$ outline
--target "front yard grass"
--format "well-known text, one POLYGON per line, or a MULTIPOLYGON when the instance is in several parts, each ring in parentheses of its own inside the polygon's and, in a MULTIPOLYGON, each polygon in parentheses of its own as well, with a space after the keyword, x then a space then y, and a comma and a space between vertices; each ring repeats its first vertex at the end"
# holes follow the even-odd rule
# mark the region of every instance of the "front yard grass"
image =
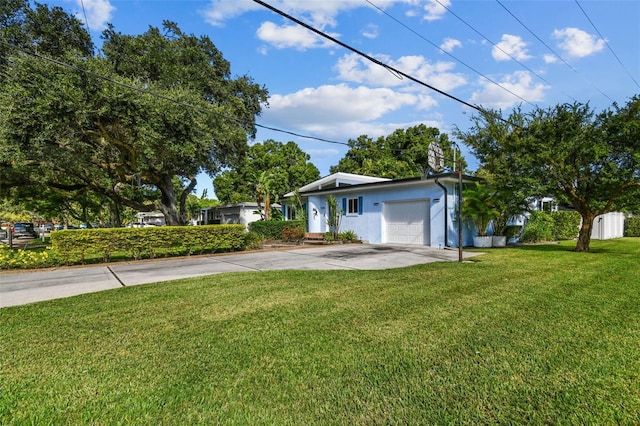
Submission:
POLYGON ((592 253, 572 253, 573 243, 492 250, 470 263, 436 263, 385 271, 292 271, 225 274, 122 289, 4 309, 0 313, 0 424, 240 424, 263 425, 286 424, 640 424, 640 239, 592 241, 592 253))

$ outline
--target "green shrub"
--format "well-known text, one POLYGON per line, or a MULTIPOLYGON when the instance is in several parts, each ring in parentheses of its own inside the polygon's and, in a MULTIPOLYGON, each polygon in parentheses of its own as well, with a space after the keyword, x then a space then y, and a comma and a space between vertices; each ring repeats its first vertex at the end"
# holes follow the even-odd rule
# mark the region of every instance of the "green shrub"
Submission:
POLYGON ((245 247, 248 249, 255 249, 260 248, 261 244, 263 243, 264 239, 261 235, 255 232, 250 231, 245 234, 245 247))
POLYGON ((343 241, 347 241, 352 242, 357 240, 357 235, 354 231, 348 230, 347 231, 341 232, 339 235, 339 239, 343 241))
POLYGON ((0 245, 0 269, 28 269, 52 267, 60 265, 60 262, 55 252, 49 249, 37 248, 39 249, 22 249, 14 250, 5 245, 0 245))
POLYGON ((110 261, 115 254, 128 259, 154 258, 160 256, 188 255, 196 253, 209 253, 235 251, 245 249, 245 230, 243 225, 205 225, 203 226, 168 226, 148 228, 116 228, 57 231, 51 234, 52 247, 64 264, 79 263, 84 263, 88 257, 99 258, 106 262, 110 261))
POLYGON ((305 233, 303 228, 297 227, 290 227, 288 226, 283 229, 282 234, 282 240, 289 242, 301 242, 304 238, 305 233))
POLYGON ((581 220, 580 214, 574 211, 552 211, 550 214, 554 221, 553 234, 555 240, 572 240, 578 237, 581 220))
POLYGON ((531 214, 526 224, 520 240, 526 242, 539 242, 552 241, 554 238, 553 232, 555 223, 554 220, 548 212, 540 211, 533 211, 531 214))
POLYGON ((283 231, 286 227, 291 228, 300 228, 304 234, 305 229, 305 225, 303 221, 293 220, 295 221, 257 221, 249 224, 249 231, 257 233, 266 239, 274 239, 279 240, 283 238, 283 231))
POLYGON ((625 225, 624 236, 629 237, 640 237, 640 216, 635 216, 631 217, 627 217, 625 220, 625 225))

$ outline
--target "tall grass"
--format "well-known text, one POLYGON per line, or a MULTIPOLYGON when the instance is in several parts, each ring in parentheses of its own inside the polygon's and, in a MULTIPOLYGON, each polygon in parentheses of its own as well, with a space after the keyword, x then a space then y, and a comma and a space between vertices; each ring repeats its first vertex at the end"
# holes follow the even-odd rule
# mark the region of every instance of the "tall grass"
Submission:
POLYGON ((592 253, 573 253, 571 243, 490 251, 472 263, 439 263, 385 271, 290 271, 229 274, 148 285, 5 309, 0 312, 1 367, 0 414, 1 424, 361 424, 630 424, 640 424, 640 284, 640 239, 592 242, 592 253))

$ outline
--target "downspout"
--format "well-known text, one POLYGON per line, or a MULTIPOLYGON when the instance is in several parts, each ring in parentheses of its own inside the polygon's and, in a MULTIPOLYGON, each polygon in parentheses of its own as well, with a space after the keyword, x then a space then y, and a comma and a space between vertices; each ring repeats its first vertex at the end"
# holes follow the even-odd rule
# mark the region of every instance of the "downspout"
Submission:
POLYGON ((445 210, 444 219, 444 231, 445 247, 449 247, 448 238, 448 192, 446 187, 439 182, 437 178, 435 178, 435 183, 443 189, 444 193, 444 212, 445 210))

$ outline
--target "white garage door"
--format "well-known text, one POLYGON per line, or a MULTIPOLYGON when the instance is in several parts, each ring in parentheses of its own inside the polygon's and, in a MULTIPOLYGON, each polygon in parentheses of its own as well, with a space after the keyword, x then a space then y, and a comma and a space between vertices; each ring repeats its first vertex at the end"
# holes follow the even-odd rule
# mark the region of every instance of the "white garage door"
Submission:
POLYGON ((383 239, 384 243, 403 244, 427 245, 430 241, 429 232, 429 200, 415 200, 417 201, 393 202, 385 202, 383 207, 384 225, 384 235, 383 239))

